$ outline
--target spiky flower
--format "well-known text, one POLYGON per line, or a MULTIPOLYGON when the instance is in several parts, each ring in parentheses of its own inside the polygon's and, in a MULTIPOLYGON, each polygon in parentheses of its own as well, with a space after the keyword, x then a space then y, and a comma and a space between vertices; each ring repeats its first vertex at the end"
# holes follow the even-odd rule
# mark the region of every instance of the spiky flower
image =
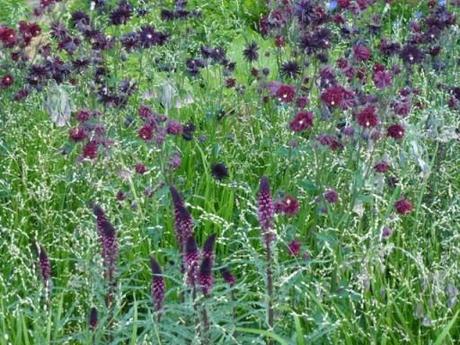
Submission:
POLYGON ((227 267, 223 267, 220 271, 223 278, 225 282, 231 286, 234 286, 236 282, 236 278, 235 277, 230 271, 227 267))
POLYGON ((39 248, 39 261, 40 273, 46 288, 50 288, 49 287, 51 276, 51 266, 49 258, 45 250, 41 245, 39 248))
POLYGON ((187 240, 193 233, 193 221, 191 216, 187 209, 181 196, 175 187, 171 185, 170 190, 174 209, 175 223, 176 236, 181 252, 187 240))
POLYGON ((258 46, 255 42, 251 42, 253 43, 248 44, 243 51, 243 54, 245 58, 248 62, 251 62, 257 60, 259 55, 258 52, 259 47, 258 46))
POLYGON ((274 206, 270 190, 269 182, 267 177, 263 176, 260 181, 258 197, 258 217, 263 233, 264 239, 267 244, 271 242, 273 239, 272 227, 274 214, 274 206))
POLYGON ((152 298, 154 306, 156 311, 160 311, 162 309, 165 293, 165 284, 164 279, 161 268, 159 264, 155 258, 151 257, 151 261, 150 262, 152 274, 151 293, 152 298))
POLYGON ((213 259, 210 257, 204 257, 202 261, 199 269, 198 278, 198 282, 201 288, 204 295, 208 296, 210 293, 212 289, 214 280, 213 279, 212 273, 213 259))
POLYGON ((186 270, 186 275, 187 283, 192 286, 195 285, 198 266, 199 259, 200 257, 200 253, 193 235, 186 240, 184 251, 184 266, 186 270))
POLYGON ((300 73, 300 68, 297 62, 293 61, 287 61, 282 64, 280 72, 283 77, 288 78, 296 78, 300 73))
POLYGON ((216 239, 216 234, 211 234, 206 240, 203 246, 202 255, 204 257, 210 257, 212 260, 214 257, 214 247, 216 239))
POLYGON ((95 213, 96 219, 97 227, 102 248, 102 255, 106 272, 106 276, 109 282, 112 282, 115 270, 115 266, 118 253, 118 244, 116 234, 116 230, 112 224, 108 220, 102 208, 98 205, 94 205, 93 210, 94 215, 95 213))
POLYGON ((89 315, 88 320, 89 327, 94 331, 96 329, 98 322, 98 312, 96 308, 95 307, 91 307, 89 315))

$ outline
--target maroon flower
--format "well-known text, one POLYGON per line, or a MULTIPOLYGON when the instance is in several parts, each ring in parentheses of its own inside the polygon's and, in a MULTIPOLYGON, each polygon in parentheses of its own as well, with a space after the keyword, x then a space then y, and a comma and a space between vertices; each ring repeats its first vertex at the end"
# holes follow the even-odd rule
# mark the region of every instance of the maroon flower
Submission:
POLYGON ((76 128, 71 128, 69 131, 69 137, 72 141, 77 142, 79 142, 83 140, 87 137, 86 130, 85 132, 84 128, 78 127, 74 127, 76 128))
POLYGON ((294 197, 290 195, 286 195, 282 200, 275 202, 275 209, 277 213, 281 212, 287 215, 291 216, 297 214, 299 210, 299 204, 298 200, 294 197))
POLYGON ((363 127, 364 128, 368 128, 377 126, 379 122, 375 107, 370 105, 365 108, 359 112, 356 118, 359 125, 363 127))
POLYGON ((297 240, 293 240, 288 244, 289 254, 292 256, 298 256, 300 253, 301 247, 301 243, 297 240))
POLYGON ((97 157, 98 149, 98 144, 95 140, 91 140, 84 146, 82 155, 84 159, 85 158, 93 159, 97 157))
POLYGON ((274 214, 274 207, 270 190, 269 182, 267 177, 263 176, 260 180, 259 192, 258 197, 258 216, 259 222, 262 228, 264 239, 268 245, 273 238, 273 234, 271 234, 272 227, 274 214))
POLYGON ((389 126, 387 130, 387 135, 392 138, 397 140, 403 138, 405 133, 405 130, 403 126, 399 124, 394 124, 390 126, 389 126))
POLYGON ((346 109, 352 106, 354 99, 354 94, 350 91, 339 85, 335 85, 337 86, 332 86, 328 88, 321 93, 321 100, 327 105, 331 107, 340 107, 346 109))
POLYGON ((295 132, 299 132, 303 131, 312 127, 313 123, 313 114, 312 112, 304 111, 300 111, 302 112, 298 112, 296 116, 291 120, 290 125, 290 129, 295 132))
POLYGON ((165 294, 165 284, 164 279, 161 268, 159 264, 155 258, 151 257, 150 265, 151 267, 152 275, 151 290, 151 294, 154 306, 156 311, 161 311, 163 303, 165 294))
POLYGON ((366 61, 370 59, 371 55, 371 51, 368 47, 363 44, 358 44, 353 47, 353 52, 356 60, 361 61, 366 61))
POLYGON ((397 213, 403 215, 409 214, 412 210, 413 208, 412 204, 409 200, 405 198, 402 198, 395 202, 394 206, 396 210, 397 213))
POLYGON ((189 237, 193 235, 193 222, 192 218, 190 214, 186 208, 182 198, 177 190, 173 185, 170 188, 174 211, 175 223, 176 237, 181 251, 189 237))
POLYGON ((136 163, 135 168, 136 173, 140 174, 141 175, 145 174, 147 171, 147 170, 146 166, 142 163, 136 163))
POLYGON ((153 128, 150 124, 146 124, 141 128, 139 129, 138 133, 140 138, 146 141, 148 141, 152 140, 153 136, 153 128))
POLYGON ((387 71, 376 71, 373 76, 373 80, 376 87, 380 89, 383 89, 391 85, 392 81, 392 76, 391 72, 387 71))
POLYGON ((16 32, 14 29, 6 27, 0 26, 0 40, 6 48, 11 48, 15 45, 17 41, 17 37, 16 32))
POLYGON ((338 193, 333 189, 329 189, 325 191, 323 195, 326 201, 331 204, 339 202, 338 201, 338 193))
POLYGON ((0 89, 7 88, 13 84, 14 80, 14 78, 10 75, 9 74, 4 76, 0 79, 0 89))
POLYGON ((173 135, 178 135, 182 134, 183 130, 183 126, 178 122, 173 120, 169 120, 171 121, 168 121, 167 126, 166 124, 167 133, 173 135))
POLYGON ((333 151, 335 151, 343 148, 343 144, 340 142, 338 138, 332 135, 326 134, 321 134, 323 135, 319 135, 316 139, 321 145, 327 146, 333 151))
POLYGON ((197 275, 198 264, 200 256, 200 252, 198 248, 195 240, 193 235, 189 236, 185 243, 184 254, 183 258, 184 262, 184 266, 186 273, 186 278, 187 282, 190 286, 194 286, 196 281, 197 275))
POLYGON ((39 248, 39 261, 40 273, 44 283, 45 287, 48 288, 49 286, 49 282, 51 278, 51 266, 50 261, 47 254, 45 250, 41 245, 39 248))
POLYGON ((116 261, 118 254, 118 244, 116 234, 116 230, 112 224, 108 220, 102 208, 97 205, 93 205, 93 212, 96 217, 96 222, 100 240, 102 248, 102 257, 104 262, 105 270, 106 277, 109 283, 112 283, 114 277, 116 261))
POLYGON ((216 234, 212 234, 210 235, 209 235, 205 242, 203 246, 202 252, 202 256, 204 257, 208 257, 213 258, 214 248, 215 243, 216 239, 216 234))
POLYGON ((207 296, 209 295, 213 286, 213 282, 214 282, 212 274, 212 270, 213 262, 212 258, 208 257, 204 257, 201 263, 198 274, 198 282, 200 286, 202 289, 204 295, 207 296))
POLYGON ((390 166, 386 161, 382 160, 374 165, 374 171, 378 173, 385 173, 389 170, 390 166))
POLYGON ((91 117, 92 114, 90 110, 81 110, 77 112, 75 116, 76 120, 80 122, 84 122, 88 121, 91 117))
POLYGON ((281 85, 276 92, 276 96, 278 100, 285 103, 289 103, 294 99, 295 95, 295 89, 293 86, 287 85, 281 85))
POLYGON ((234 286, 236 282, 236 278, 234 276, 227 267, 223 267, 220 271, 223 278, 225 282, 231 286, 234 286))

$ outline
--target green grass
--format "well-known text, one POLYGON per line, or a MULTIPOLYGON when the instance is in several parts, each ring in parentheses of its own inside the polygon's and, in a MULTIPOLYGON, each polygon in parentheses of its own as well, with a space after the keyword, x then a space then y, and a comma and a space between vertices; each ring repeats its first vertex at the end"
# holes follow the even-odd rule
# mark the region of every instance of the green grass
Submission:
MULTIPOLYGON (((139 79, 139 91, 123 110, 100 107, 109 138, 115 140, 110 151, 93 162, 76 162, 82 145, 77 143, 66 156, 60 151, 68 142, 68 128, 54 127, 43 107, 46 92, 33 94, 21 103, 11 102, 12 91, 0 89, 0 344, 105 344, 110 337, 113 344, 199 344, 194 303, 188 295, 184 303, 179 300, 184 289, 174 231, 170 197, 162 168, 172 152, 179 151, 183 159, 180 168, 166 177, 181 190, 195 221, 196 240, 200 246, 211 232, 218 233, 216 267, 228 266, 238 279, 234 289, 226 286, 215 269, 216 285, 211 297, 197 300, 210 312, 212 344, 262 344, 269 338, 280 344, 414 344, 455 345, 460 338, 459 303, 448 304, 447 286, 460 286, 460 159, 458 138, 447 137, 459 126, 459 115, 447 107, 445 95, 435 84, 459 85, 457 37, 446 37, 444 58, 450 66, 447 73, 416 71, 413 83, 422 90, 418 99, 429 106, 414 110, 407 122, 406 135, 401 144, 392 141, 372 147, 348 145, 338 154, 311 144, 315 135, 334 130, 335 122, 320 121, 317 94, 311 95, 311 108, 315 113, 315 126, 312 133, 296 136, 287 127, 293 111, 272 101, 263 103, 241 52, 246 43, 256 39, 261 48, 257 68, 270 67, 269 81, 277 78, 278 70, 272 42, 261 38, 252 28, 254 19, 265 10, 261 3, 239 2, 237 7, 226 1, 196 2, 206 14, 203 22, 196 21, 193 38, 177 35, 176 47, 144 54, 140 71, 139 53, 120 63, 115 51, 107 59, 120 77, 139 79), (198 126, 193 142, 169 137, 162 151, 137 139, 138 124, 125 128, 125 115, 136 116, 143 92, 157 90, 167 78, 174 82, 180 94, 191 94, 195 103, 179 109, 171 109, 167 115, 183 122, 191 120, 198 126), (265 316, 265 263, 256 214, 256 193, 261 175, 268 175, 274 194, 285 192, 297 196, 302 207, 296 217, 276 217, 277 242, 275 254, 276 326, 268 331, 265 316), (225 45, 230 59, 238 63, 234 76, 247 90, 241 94, 222 88, 222 70, 217 65, 204 70, 200 78, 192 79, 180 72, 170 75, 150 69, 158 56, 179 65, 201 41, 225 45), (112 325, 105 307, 105 290, 97 231, 89 205, 93 200, 102 205, 117 229, 120 246, 116 301, 112 325), (159 323, 153 314, 150 298, 149 255, 157 256, 167 279, 166 310, 159 323), (34 241, 44 244, 52 262, 53 288, 51 301, 47 305, 38 271, 34 241), (400 183, 392 190, 370 171, 374 163, 386 154, 400 183), (336 188, 341 201, 321 213, 317 202, 325 188, 336 188), (393 213, 393 202, 403 194, 414 202, 414 212, 402 218, 393 213), (226 162, 231 178, 219 183, 211 176, 210 165, 216 162, 226 162), (310 259, 288 256, 287 245, 293 238, 299 238, 310 259), (121 170, 130 170, 140 160, 150 169, 146 175, 120 178, 121 170), (91 305, 100 310, 99 328, 93 333, 88 326, 87 319, 91 305), (380 240, 381 227, 389 226, 395 232, 388 241, 380 240), (114 198, 119 189, 129 194, 121 204, 114 198), (152 198, 143 195, 147 186, 156 190, 152 198), (228 114, 220 121, 216 115, 223 108, 228 114), (421 174, 421 165, 426 166, 430 174, 421 174), (289 146, 292 139, 299 141, 296 148, 289 146), (435 132, 426 131, 428 123, 435 132)), ((82 86, 65 88, 78 109, 95 105, 94 95, 88 92, 91 79, 83 75, 82 86)), ((387 33, 406 35, 395 23, 407 20, 394 9, 387 20, 387 33)), ((400 77, 392 89, 381 95, 383 102, 405 83, 400 77)), ((10 24, 22 17, 24 12, 15 12, 0 19, 10 24)), ((156 99, 145 101, 156 110, 163 111, 156 99)), ((158 19, 156 13, 131 25, 158 19)), ((167 28, 183 34, 186 26, 175 28, 167 28)), ((339 44, 334 56, 339 56, 344 49, 339 44)), ((353 115, 333 113, 334 119, 353 115)), ((313 74, 313 64, 304 74, 313 74)))

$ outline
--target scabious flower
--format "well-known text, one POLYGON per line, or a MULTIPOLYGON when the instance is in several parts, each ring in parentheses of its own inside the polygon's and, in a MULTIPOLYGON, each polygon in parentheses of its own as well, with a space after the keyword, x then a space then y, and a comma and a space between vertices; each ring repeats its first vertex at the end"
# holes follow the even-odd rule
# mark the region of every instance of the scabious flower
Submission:
POLYGON ((310 128, 313 126, 313 113, 308 111, 302 111, 297 113, 295 117, 291 120, 290 125, 290 129, 295 132, 300 132, 310 128))
POLYGON ((392 75, 390 71, 380 70, 374 72, 373 79, 375 86, 380 89, 383 89, 392 85, 392 75))
POLYGON ((350 91, 339 85, 335 85, 328 88, 324 90, 321 94, 321 100, 327 105, 331 107, 339 107, 343 109, 347 109, 353 105, 354 95, 352 91, 350 91))
POLYGON ((153 126, 149 124, 145 124, 144 126, 139 129, 138 133, 140 138, 144 140, 144 141, 148 141, 152 140, 153 136, 153 132, 154 130, 153 126))
POLYGON ((211 165, 211 172, 213 176, 216 180, 223 180, 229 176, 228 170, 224 163, 216 163, 211 165))
POLYGON ((366 45, 362 44, 358 44, 354 46, 353 49, 354 56, 357 61, 366 61, 370 59, 371 57, 371 51, 366 45))
POLYGON ((155 258, 151 257, 150 264, 152 273, 151 292, 152 300, 156 311, 160 311, 162 309, 165 293, 165 284, 164 279, 161 268, 159 264, 155 258))
POLYGON ((76 128, 71 128, 69 131, 69 137, 72 141, 77 142, 83 141, 87 136, 87 134, 84 128, 78 127, 74 127, 76 128))
POLYGON ((236 279, 235 277, 230 271, 227 267, 222 267, 224 268, 221 268, 220 272, 225 282, 231 286, 231 287, 235 285, 236 281, 236 279))
POLYGON ((403 138, 405 133, 405 131, 404 127, 400 124, 392 124, 394 125, 390 125, 387 129, 387 135, 392 138, 398 140, 403 138))
POLYGON ((288 244, 289 254, 292 256, 298 256, 300 253, 301 247, 301 243, 297 240, 293 240, 288 244))
POLYGON ((359 112, 356 117, 358 124, 364 128, 369 128, 377 126, 379 122, 375 107, 371 105, 369 105, 359 112))
POLYGON ((13 84, 14 80, 14 78, 10 75, 9 74, 4 76, 0 79, 0 89, 4 89, 7 88, 13 84))
POLYGON ((383 160, 378 162, 374 165, 374 171, 378 173, 385 173, 389 170, 390 166, 386 161, 383 160))
POLYGON ((407 199, 403 197, 395 202, 394 206, 397 213, 402 215, 406 215, 410 213, 412 211, 413 207, 412 203, 407 199))
POLYGON ((291 103, 294 98, 296 93, 295 88, 294 86, 289 85, 280 83, 280 82, 275 81, 268 83, 268 89, 273 97, 274 97, 279 101, 285 103, 291 103))
POLYGON ((94 159, 97 157, 98 149, 98 145, 97 141, 93 140, 90 141, 83 147, 82 158, 94 159))
POLYGON ((424 54, 423 53, 417 46, 412 44, 407 44, 409 45, 404 46, 400 53, 400 56, 402 60, 406 63, 410 65, 413 65, 418 64, 422 62, 424 58, 424 54))
POLYGON ((283 199, 279 200, 277 200, 274 204, 275 212, 278 213, 282 213, 289 216, 292 216, 298 213, 299 209, 299 204, 298 200, 294 197, 290 195, 286 195, 283 199))
POLYGON ((264 240, 268 246, 274 238, 272 231, 273 220, 274 214, 274 205, 272 199, 268 178, 264 176, 260 180, 259 190, 258 197, 258 215, 259 223, 262 229, 264 240))
POLYGON ((338 202, 338 193, 333 189, 329 189, 325 191, 323 195, 325 199, 328 203, 333 204, 338 202))
POLYGON ((169 120, 166 125, 166 130, 168 134, 174 135, 178 135, 182 134, 183 130, 183 126, 177 121, 173 120, 169 120))

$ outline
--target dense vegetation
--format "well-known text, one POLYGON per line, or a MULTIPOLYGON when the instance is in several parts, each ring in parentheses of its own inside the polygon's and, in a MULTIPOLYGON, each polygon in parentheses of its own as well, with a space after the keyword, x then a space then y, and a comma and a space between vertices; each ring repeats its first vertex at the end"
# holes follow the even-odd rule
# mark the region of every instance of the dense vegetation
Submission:
POLYGON ((306 0, 159 1, 139 0, 43 0, 32 2, 0 0, 0 344, 436 344, 458 344, 460 340, 460 149, 460 42, 459 27, 460 1, 306 0))

